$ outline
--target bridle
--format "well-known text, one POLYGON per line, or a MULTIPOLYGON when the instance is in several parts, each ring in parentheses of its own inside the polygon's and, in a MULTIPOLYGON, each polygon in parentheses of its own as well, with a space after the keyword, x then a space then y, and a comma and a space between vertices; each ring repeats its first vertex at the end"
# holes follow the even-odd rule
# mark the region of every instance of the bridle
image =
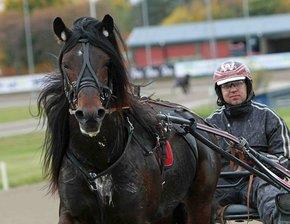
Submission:
POLYGON ((65 69, 63 69, 61 65, 61 70, 63 75, 64 87, 65 94, 69 102, 70 106, 70 113, 74 113, 76 109, 77 97, 82 88, 87 87, 92 87, 98 90, 102 104, 102 105, 106 110, 109 105, 111 99, 113 86, 112 81, 109 75, 107 85, 103 85, 98 79, 96 73, 92 67, 90 60, 90 53, 89 55, 90 44, 88 39, 81 39, 76 43, 81 43, 83 52, 83 60, 82 67, 77 77, 78 77, 76 81, 71 82, 65 69))
POLYGON ((124 158, 127 154, 133 136, 134 128, 133 124, 130 121, 128 117, 126 117, 125 126, 126 129, 128 133, 125 147, 122 153, 118 159, 106 169, 98 173, 95 173, 97 172, 91 170, 91 171, 87 170, 84 165, 84 162, 78 159, 75 154, 71 151, 67 152, 67 157, 70 161, 84 176, 91 190, 95 193, 97 193, 98 189, 98 185, 97 187, 95 180, 110 173, 114 168, 122 162, 124 158))

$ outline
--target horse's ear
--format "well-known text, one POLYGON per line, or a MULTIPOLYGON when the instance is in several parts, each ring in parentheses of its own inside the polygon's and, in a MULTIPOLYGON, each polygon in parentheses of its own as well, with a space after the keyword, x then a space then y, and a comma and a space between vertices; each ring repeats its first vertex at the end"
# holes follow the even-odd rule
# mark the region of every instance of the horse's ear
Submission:
POLYGON ((60 17, 56 17, 53 22, 53 26, 54 32, 55 33, 59 40, 63 41, 67 41, 71 36, 72 31, 66 27, 66 26, 63 21, 60 17))
POLYGON ((106 14, 103 19, 101 23, 102 23, 102 27, 103 29, 102 31, 104 36, 109 37, 112 33, 113 35, 114 25, 114 21, 112 17, 108 14, 106 14))

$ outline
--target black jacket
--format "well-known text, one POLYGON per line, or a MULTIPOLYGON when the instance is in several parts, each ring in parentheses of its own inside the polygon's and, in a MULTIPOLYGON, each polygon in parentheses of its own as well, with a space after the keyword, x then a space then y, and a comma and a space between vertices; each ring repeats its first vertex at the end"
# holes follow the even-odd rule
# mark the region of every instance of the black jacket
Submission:
MULTIPOLYGON (((244 137, 252 148, 262 153, 266 153, 267 157, 277 161, 289 169, 289 160, 286 158, 290 158, 290 142, 289 131, 284 121, 274 112, 265 105, 250 100, 243 109, 242 113, 233 115, 229 112, 229 108, 224 106, 217 110, 205 120, 216 127, 226 131, 237 137, 244 137)), ((224 149, 228 148, 227 142, 222 138, 219 145, 224 149)), ((229 163, 225 162, 224 166, 229 163)))

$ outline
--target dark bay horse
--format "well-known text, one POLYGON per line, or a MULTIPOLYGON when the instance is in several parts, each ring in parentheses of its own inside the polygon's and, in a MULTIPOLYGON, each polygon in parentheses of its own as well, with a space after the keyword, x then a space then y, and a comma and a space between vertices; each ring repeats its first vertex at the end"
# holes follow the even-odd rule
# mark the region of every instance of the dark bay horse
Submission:
MULTIPOLYGON (((173 104, 141 99, 133 94, 119 47, 122 41, 111 16, 107 15, 100 21, 87 17, 78 18, 71 29, 67 28, 61 18, 55 18, 53 26, 55 34, 63 43, 59 58, 59 66, 60 72, 49 77, 47 84, 42 91, 38 100, 40 117, 47 116, 47 129, 44 147, 44 170, 50 181, 50 188, 52 192, 58 191, 60 199, 59 218, 59 224, 87 224, 116 223, 120 224, 169 223, 198 223, 203 224, 210 223, 212 197, 215 189, 220 167, 217 155, 210 149, 182 131, 180 127, 161 122, 156 119, 156 114, 160 112, 169 113, 179 116, 195 117, 200 122, 204 121, 177 105, 173 104)), ((215 141, 214 137, 203 133, 208 139, 215 141)))

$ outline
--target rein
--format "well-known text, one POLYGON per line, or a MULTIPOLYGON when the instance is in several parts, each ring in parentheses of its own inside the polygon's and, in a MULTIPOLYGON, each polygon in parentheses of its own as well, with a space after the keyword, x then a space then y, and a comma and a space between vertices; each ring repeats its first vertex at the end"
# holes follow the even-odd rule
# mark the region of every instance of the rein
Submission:
POLYGON ((82 163, 72 152, 68 152, 66 155, 67 157, 74 166, 77 167, 80 172, 84 175, 89 186, 92 191, 97 191, 97 185, 95 182, 95 180, 107 174, 115 168, 123 159, 128 150, 133 134, 134 127, 133 126, 128 117, 127 118, 126 128, 128 131, 128 135, 127 142, 125 148, 122 153, 120 157, 111 165, 106 169, 103 171, 99 173, 92 172, 88 172, 84 167, 82 163))
POLYGON ((245 139, 242 138, 240 139, 232 135, 227 132, 202 124, 196 123, 195 119, 186 119, 163 114, 158 114, 157 117, 158 119, 163 120, 169 124, 174 123, 182 125, 185 125, 184 130, 192 135, 197 139, 215 151, 222 155, 227 159, 235 162, 239 165, 243 167, 267 182, 278 188, 282 188, 289 192, 290 192, 290 184, 286 181, 278 176, 261 162, 262 161, 276 171, 285 176, 289 178, 290 176, 290 171, 285 168, 279 164, 272 161, 266 157, 260 154, 250 147, 245 139), (204 131, 223 137, 232 141, 238 145, 238 149, 242 150, 249 158, 253 160, 256 164, 262 171, 260 171, 241 160, 237 158, 230 153, 224 150, 204 137, 196 131, 196 129, 204 131))

